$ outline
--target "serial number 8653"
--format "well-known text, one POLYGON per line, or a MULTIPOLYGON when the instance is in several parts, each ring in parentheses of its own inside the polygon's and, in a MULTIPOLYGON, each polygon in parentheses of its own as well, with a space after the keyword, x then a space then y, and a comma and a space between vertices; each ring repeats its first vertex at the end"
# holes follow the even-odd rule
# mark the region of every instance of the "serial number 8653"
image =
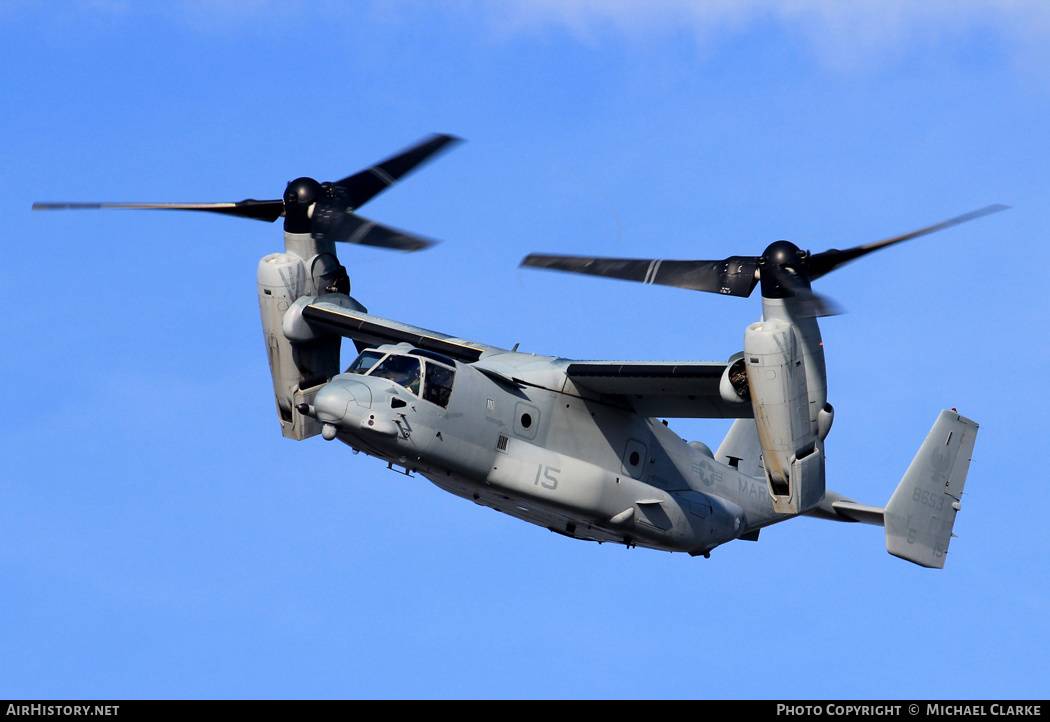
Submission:
POLYGON ((915 487, 913 494, 913 501, 917 502, 930 507, 938 511, 942 510, 944 505, 944 500, 943 496, 939 497, 920 487, 915 487))

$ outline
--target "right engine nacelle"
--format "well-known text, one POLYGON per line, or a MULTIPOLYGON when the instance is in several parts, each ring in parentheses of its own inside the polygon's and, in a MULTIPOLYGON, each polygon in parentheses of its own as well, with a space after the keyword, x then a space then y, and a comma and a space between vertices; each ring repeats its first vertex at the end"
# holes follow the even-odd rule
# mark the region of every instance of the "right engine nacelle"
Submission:
POLYGON ((821 398, 812 400, 807 377, 807 356, 801 335, 795 325, 783 320, 774 318, 752 324, 746 329, 743 358, 759 440, 763 453, 763 464, 774 509, 778 512, 797 514, 819 504, 824 495, 823 443, 817 430, 825 432, 831 423, 818 424, 818 415, 810 407, 819 402, 818 410, 824 411, 824 388, 814 389, 821 398))
POLYGON ((751 398, 746 369, 746 361, 744 352, 740 352, 730 357, 720 380, 719 392, 722 400, 728 404, 736 404, 751 403, 751 398))

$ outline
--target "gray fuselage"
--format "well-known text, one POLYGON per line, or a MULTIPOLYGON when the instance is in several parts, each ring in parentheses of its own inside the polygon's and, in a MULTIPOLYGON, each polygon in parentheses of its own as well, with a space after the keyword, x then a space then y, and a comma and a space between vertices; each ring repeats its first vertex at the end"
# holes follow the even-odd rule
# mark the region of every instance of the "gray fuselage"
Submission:
POLYGON ((416 358, 422 363, 455 369, 452 393, 434 403, 418 385, 412 390, 392 380, 358 372, 339 374, 319 392, 314 402, 318 420, 334 429, 334 436, 350 446, 410 472, 418 472, 444 490, 570 537, 700 554, 758 528, 790 517, 774 513, 764 479, 751 477, 714 459, 706 449, 689 445, 659 420, 643 417, 624 407, 622 400, 604 398, 574 385, 564 372, 568 360, 512 352, 490 353, 473 364, 414 356, 420 353, 405 344, 379 347, 377 352, 416 358))

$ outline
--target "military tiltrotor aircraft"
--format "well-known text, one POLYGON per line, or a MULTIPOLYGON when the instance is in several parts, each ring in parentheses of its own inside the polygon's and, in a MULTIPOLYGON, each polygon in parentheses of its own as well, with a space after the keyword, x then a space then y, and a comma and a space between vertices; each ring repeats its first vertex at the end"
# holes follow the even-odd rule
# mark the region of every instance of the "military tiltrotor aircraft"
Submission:
POLYGON ((830 302, 812 292, 810 282, 870 252, 1006 208, 994 205, 911 233, 854 248, 811 254, 784 240, 771 243, 760 256, 733 256, 719 261, 641 260, 529 255, 523 265, 745 297, 761 286, 762 317, 745 329, 741 351, 724 362, 685 363, 576 361, 493 347, 373 316, 351 295, 347 271, 336 258, 336 241, 413 251, 427 247, 428 240, 372 222, 356 213, 358 208, 457 139, 439 134, 369 169, 330 184, 303 177, 289 183, 281 200, 194 204, 35 204, 33 208, 131 208, 200 210, 270 221, 284 217, 285 252, 266 255, 258 265, 258 298, 282 435, 299 441, 318 434, 385 461, 390 469, 420 474, 448 492, 572 538, 708 556, 713 549, 734 539, 757 540, 762 528, 801 515, 884 526, 888 552, 925 567, 943 568, 979 425, 953 411, 942 411, 885 507, 859 503, 825 488, 825 444, 832 422, 818 318, 834 311, 830 302), (662 419, 679 417, 735 419, 718 450, 677 437, 662 419), (352 338, 360 354, 345 369, 340 362, 341 337, 352 338))

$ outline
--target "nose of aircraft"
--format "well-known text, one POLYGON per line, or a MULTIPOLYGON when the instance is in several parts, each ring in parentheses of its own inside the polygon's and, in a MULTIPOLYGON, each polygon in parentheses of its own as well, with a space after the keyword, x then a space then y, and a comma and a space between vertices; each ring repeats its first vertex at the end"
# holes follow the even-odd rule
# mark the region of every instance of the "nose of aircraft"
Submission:
POLYGON ((353 394, 344 387, 328 384, 318 391, 314 400, 314 407, 317 419, 324 423, 333 423, 341 421, 344 417, 348 404, 355 401, 353 394))
POLYGON ((321 388, 315 396, 313 406, 315 417, 322 425, 322 434, 325 439, 330 440, 334 439, 340 430, 352 433, 357 433, 363 431, 389 437, 397 437, 400 433, 398 423, 386 414, 372 411, 372 389, 363 382, 339 378, 321 388))
POLYGON ((316 395, 313 404, 317 418, 320 422, 330 424, 337 424, 347 418, 348 411, 353 403, 355 408, 354 417, 358 417, 360 411, 371 407, 371 390, 363 384, 352 381, 336 380, 322 387, 316 395))

